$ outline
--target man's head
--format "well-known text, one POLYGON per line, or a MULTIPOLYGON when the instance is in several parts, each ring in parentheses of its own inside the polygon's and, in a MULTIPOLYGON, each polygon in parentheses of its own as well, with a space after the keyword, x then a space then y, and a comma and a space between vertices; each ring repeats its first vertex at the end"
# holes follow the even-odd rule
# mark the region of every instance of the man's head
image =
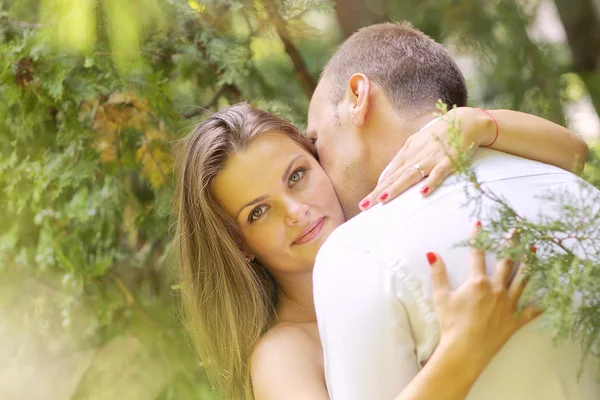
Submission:
POLYGON ((467 92, 464 77, 449 54, 442 46, 408 24, 384 23, 363 28, 346 40, 325 67, 309 108, 307 136, 316 142, 320 161, 333 183, 347 218, 351 218, 359 212, 358 202, 375 187, 379 175, 405 142, 406 138, 419 129, 432 118, 436 102, 440 99, 449 105, 466 106, 467 92))

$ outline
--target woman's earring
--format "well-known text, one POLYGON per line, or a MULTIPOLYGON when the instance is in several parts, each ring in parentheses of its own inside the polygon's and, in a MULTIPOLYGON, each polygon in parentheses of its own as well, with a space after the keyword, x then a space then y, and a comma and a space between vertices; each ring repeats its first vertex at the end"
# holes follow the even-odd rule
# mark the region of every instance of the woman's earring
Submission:
POLYGON ((253 261, 254 259, 254 257, 245 257, 246 262, 248 262, 248 263, 253 261))
POLYGON ((353 113, 352 117, 354 124, 357 125, 356 118, 354 114, 353 113))

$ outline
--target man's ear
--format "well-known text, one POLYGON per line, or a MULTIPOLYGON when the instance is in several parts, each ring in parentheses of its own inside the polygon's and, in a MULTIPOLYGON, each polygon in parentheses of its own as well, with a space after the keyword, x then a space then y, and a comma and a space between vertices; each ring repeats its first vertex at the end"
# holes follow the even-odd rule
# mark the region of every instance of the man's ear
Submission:
POLYGON ((350 108, 351 117, 355 125, 362 126, 365 122, 369 109, 371 101, 371 83, 368 77, 360 72, 352 75, 348 81, 348 94, 350 97, 351 110, 350 108))

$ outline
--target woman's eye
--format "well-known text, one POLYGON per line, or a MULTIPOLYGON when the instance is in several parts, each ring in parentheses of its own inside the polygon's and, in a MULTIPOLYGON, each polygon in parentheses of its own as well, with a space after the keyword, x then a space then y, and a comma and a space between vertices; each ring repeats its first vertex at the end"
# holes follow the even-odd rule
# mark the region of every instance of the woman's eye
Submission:
POLYGON ((260 218, 266 211, 267 206, 265 205, 261 205, 263 206, 259 206, 252 210, 252 211, 249 216, 248 221, 251 223, 260 218))
POLYGON ((307 169, 301 168, 292 173, 289 178, 288 183, 290 187, 300 181, 303 177, 307 169))

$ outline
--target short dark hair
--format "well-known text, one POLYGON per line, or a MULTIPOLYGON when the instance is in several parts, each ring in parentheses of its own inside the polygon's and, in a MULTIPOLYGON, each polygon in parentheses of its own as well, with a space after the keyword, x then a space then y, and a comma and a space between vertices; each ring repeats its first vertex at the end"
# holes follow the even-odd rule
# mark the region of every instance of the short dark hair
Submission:
POLYGON ((348 80, 354 73, 363 73, 376 83, 381 86, 398 111, 414 113, 424 108, 430 108, 440 99, 448 105, 466 106, 468 94, 464 77, 449 53, 445 48, 422 32, 412 27, 411 23, 382 23, 362 28, 347 39, 334 55, 323 70, 322 78, 327 76, 331 98, 334 104, 338 104, 345 92, 348 80))

